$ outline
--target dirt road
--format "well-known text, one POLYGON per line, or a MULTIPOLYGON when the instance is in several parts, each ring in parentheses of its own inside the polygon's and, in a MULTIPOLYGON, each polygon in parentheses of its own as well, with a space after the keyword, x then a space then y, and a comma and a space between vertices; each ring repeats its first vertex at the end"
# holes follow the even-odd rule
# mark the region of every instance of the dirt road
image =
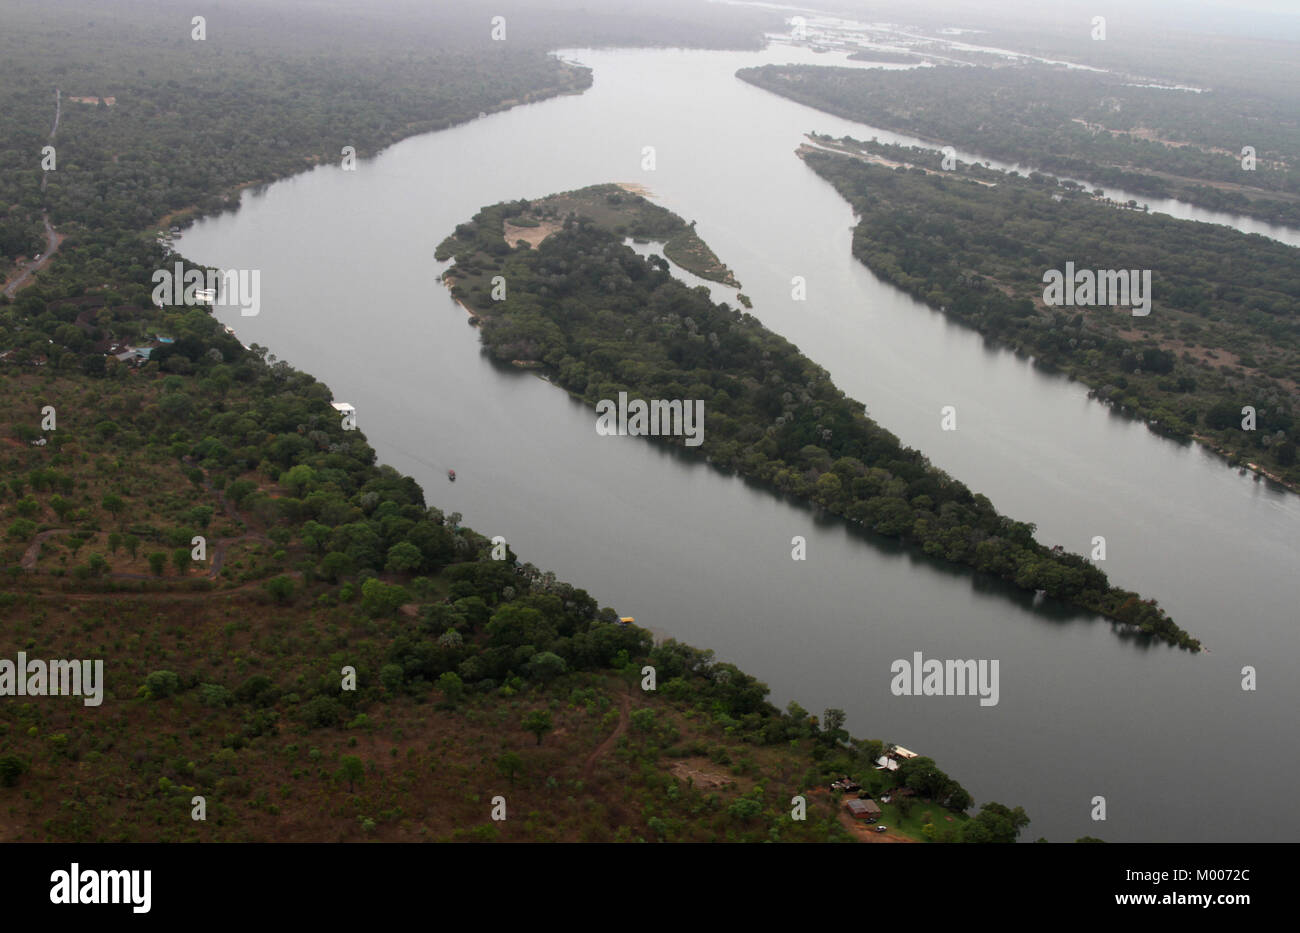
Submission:
POLYGON ((583 769, 583 780, 590 780, 595 764, 613 748, 619 736, 625 732, 629 722, 630 708, 630 697, 625 693, 621 699, 621 710, 619 722, 613 732, 594 750, 585 763, 583 769))

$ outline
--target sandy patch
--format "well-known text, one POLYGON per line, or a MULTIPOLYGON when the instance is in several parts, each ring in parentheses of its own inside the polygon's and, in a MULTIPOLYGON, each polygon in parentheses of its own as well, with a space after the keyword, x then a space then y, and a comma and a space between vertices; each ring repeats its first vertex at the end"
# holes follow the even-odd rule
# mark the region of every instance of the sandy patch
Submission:
POLYGON ((537 227, 516 227, 507 221, 503 223, 504 231, 504 238, 507 244, 514 247, 520 239, 528 242, 531 247, 535 248, 546 238, 563 227, 559 221, 541 221, 537 227))
POLYGON ((671 769, 673 775, 685 781, 690 780, 696 788, 708 789, 730 785, 735 781, 729 776, 709 768, 707 759, 696 758, 681 760, 675 763, 671 769))
POLYGON ((649 198, 653 197, 651 190, 645 186, 638 183, 622 182, 618 182, 617 186, 630 193, 649 198))

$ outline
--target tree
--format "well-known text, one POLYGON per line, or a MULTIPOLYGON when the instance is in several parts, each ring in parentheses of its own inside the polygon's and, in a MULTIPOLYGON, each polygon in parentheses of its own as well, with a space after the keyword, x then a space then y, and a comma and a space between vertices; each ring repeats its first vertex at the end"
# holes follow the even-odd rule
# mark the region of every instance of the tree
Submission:
POLYGON ((654 710, 649 708, 645 708, 637 710, 630 715, 629 724, 633 732, 644 733, 652 733, 656 727, 657 723, 657 718, 654 710))
POLYGON ((486 627, 486 631, 495 646, 519 647, 526 644, 539 645, 547 644, 554 636, 542 613, 536 609, 511 604, 500 608, 491 618, 486 627))
POLYGON ((253 492, 257 489, 257 484, 247 479, 238 479, 228 484, 225 489, 225 493, 229 500, 238 507, 243 505, 245 499, 253 492))
POLYGON ((206 505, 198 505, 189 510, 186 517, 191 524, 195 525, 200 529, 206 529, 215 513, 214 509, 210 506, 206 505))
POLYGON ((946 798, 946 804, 950 809, 963 811, 969 809, 973 804, 973 799, 969 792, 954 781, 946 798))
POLYGON ((263 583, 264 590, 278 603, 287 603, 294 595, 295 587, 293 579, 285 575, 279 575, 263 583))
POLYGON ((390 693, 396 693, 400 691, 404 682, 404 670, 401 664, 392 663, 383 665, 380 669, 379 676, 381 685, 390 693))
POLYGON ((36 533, 37 525, 34 521, 24 518, 20 518, 15 520, 8 526, 7 533, 8 537, 17 540, 26 540, 36 533))
POLYGON ((409 595, 405 589, 399 586, 386 584, 374 577, 363 582, 361 608, 364 613, 373 618, 394 615, 401 605, 409 601, 409 595))
POLYGON ((27 769, 27 764, 21 759, 12 755, 0 756, 0 784, 7 786, 14 786, 20 777, 27 769))
POLYGON ((152 573, 156 576, 162 576, 166 563, 166 555, 161 552, 153 552, 148 555, 148 560, 152 573))
POLYGON ((353 792, 355 781, 364 781, 365 773, 364 764, 358 756, 348 755, 341 758, 338 776, 348 782, 349 792, 353 792))
POLYGON ((728 809, 729 816, 746 822, 760 815, 762 811, 762 806, 760 802, 748 797, 741 797, 734 801, 728 809))
POLYGON ((172 551, 171 560, 173 565, 179 575, 183 576, 187 575, 192 560, 190 551, 185 548, 178 548, 172 551))
POLYGON ((111 532, 107 538, 107 543, 111 553, 115 555, 121 547, 123 542, 123 536, 117 532, 111 532))
POLYGON ((936 765, 932 758, 919 756, 902 762, 897 771, 898 776, 904 785, 924 797, 935 798, 939 797, 951 781, 936 765))
POLYGON ((1224 400, 1215 404, 1206 412, 1204 419, 1207 426, 1217 430, 1223 430, 1238 426, 1242 416, 1240 410, 1242 406, 1235 401, 1224 400))
POLYGON ((110 493, 103 496, 101 503, 102 507, 116 518, 124 511, 126 503, 120 496, 110 493))
POLYGON ((55 494, 50 500, 50 506, 61 521, 65 519, 67 514, 73 508, 73 503, 59 495, 55 494))
POLYGON ((509 779, 512 787, 514 786, 515 778, 516 774, 523 769, 523 762, 519 755, 512 751, 507 751, 500 756, 497 761, 497 765, 498 771, 509 779))
POLYGON ((179 676, 173 672, 164 670, 152 672, 146 676, 144 685, 147 689, 150 696, 154 698, 160 698, 172 695, 179 689, 180 683, 179 676))
POLYGON ((308 486, 315 481, 316 475, 313 469, 305 464, 298 464, 279 476, 279 483, 292 491, 295 496, 301 496, 308 486))
POLYGON ((464 684, 461 678, 454 672, 445 672, 439 676, 437 684, 447 702, 452 705, 456 705, 464 694, 464 684))
POLYGON ((857 743, 858 751, 861 758, 861 764, 865 767, 871 767, 875 766, 878 760, 883 754, 883 743, 878 740, 863 740, 857 743))
POLYGON ((387 552, 386 569, 392 572, 405 573, 412 572, 420 569, 424 562, 424 556, 418 547, 406 541, 402 541, 392 546, 387 552))
POLYGON ((217 707, 225 707, 230 705, 234 698, 230 690, 223 685, 208 683, 200 684, 199 693, 201 703, 206 706, 217 707))
POLYGON ((333 697, 319 694, 302 704, 300 711, 300 717, 304 723, 313 728, 337 727, 343 714, 343 708, 340 702, 333 697))
POLYGON ((551 651, 544 651, 532 656, 528 666, 532 677, 543 683, 547 683, 566 672, 567 666, 563 658, 551 651))
POLYGON ((522 723, 522 729, 535 735, 538 745, 540 746, 543 736, 553 728, 552 718, 549 712, 545 710, 535 710, 524 717, 522 723))
POLYGON ((824 710, 822 725, 823 736, 829 743, 834 744, 848 740, 850 736, 843 727, 846 720, 846 714, 842 709, 834 708, 828 708, 824 710))
POLYGON ((351 572, 353 568, 352 562, 348 555, 339 551, 332 551, 323 557, 318 568, 320 576, 331 583, 336 583, 344 576, 351 572))
POLYGON ((135 559, 137 555, 140 542, 139 537, 129 534, 125 536, 123 542, 131 558, 135 559))
POLYGON ((979 842, 1014 843, 1020 832, 1030 821, 1022 807, 1012 809, 995 802, 989 802, 982 806, 978 815, 964 825, 962 836, 962 842, 979 842))

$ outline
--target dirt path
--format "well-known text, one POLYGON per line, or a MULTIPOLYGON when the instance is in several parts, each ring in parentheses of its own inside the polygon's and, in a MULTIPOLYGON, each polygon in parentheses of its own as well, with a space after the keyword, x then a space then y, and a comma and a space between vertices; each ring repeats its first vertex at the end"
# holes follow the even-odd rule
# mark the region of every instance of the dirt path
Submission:
MULTIPOLYGON (((64 239, 50 223, 47 211, 43 209, 43 217, 46 239, 46 247, 39 259, 28 262, 20 273, 4 285, 4 294, 12 298, 18 289, 29 282, 33 274, 48 264, 64 239)), ((51 145, 57 133, 61 112, 61 92, 56 87, 56 111, 53 125, 49 138, 51 145)), ((48 179, 48 172, 42 171, 41 193, 43 201, 48 179)))
POLYGON ((26 550, 20 562, 21 570, 34 571, 44 541, 53 535, 66 533, 72 529, 51 529, 37 534, 26 550))
POLYGON ((34 273, 48 265, 63 239, 63 235, 57 233, 46 215, 44 222, 47 241, 45 250, 41 255, 41 259, 28 262, 21 273, 4 286, 4 292, 7 296, 12 297, 22 287, 29 282, 34 273))
POLYGON ((890 830, 882 833, 876 832, 870 825, 854 818, 840 807, 839 814, 839 819, 841 823, 856 841, 871 843, 914 843, 917 841, 890 830))
MULTIPOLYGON (((212 558, 210 568, 203 576, 213 580, 220 574, 228 547, 245 541, 257 541, 271 544, 269 537, 256 533, 249 533, 238 537, 218 539, 212 542, 212 558)), ((20 563, 22 569, 31 572, 36 572, 36 566, 44 541, 53 535, 68 533, 74 529, 51 529, 38 534, 25 551, 20 563)), ((117 579, 160 579, 155 576, 147 574, 117 573, 107 573, 107 577, 117 579)))
MULTIPOLYGON (((882 833, 875 832, 872 824, 866 823, 851 816, 844 807, 842 799, 836 806, 837 814, 841 824, 855 841, 867 843, 914 843, 918 841, 889 829, 882 833)), ((829 792, 825 789, 810 792, 809 797, 830 797, 829 792)))
POLYGON ((621 699, 621 710, 619 722, 614 730, 593 752, 584 763, 583 770, 583 780, 590 780, 594 765, 613 748, 619 736, 625 732, 629 722, 630 708, 630 695, 624 694, 621 699))
MULTIPOLYGON (((176 590, 141 592, 128 592, 114 591, 83 593, 75 593, 52 591, 30 594, 37 598, 79 601, 91 601, 104 599, 155 600, 181 600, 186 601, 210 599, 215 596, 231 596, 241 594, 262 586, 265 581, 250 582, 226 589, 215 589, 208 591, 192 591, 176 590)), ((116 574, 114 578, 125 578, 147 580, 172 579, 174 578, 159 578, 146 575, 116 574)), ((301 580, 302 574, 298 571, 289 571, 284 575, 301 580)))

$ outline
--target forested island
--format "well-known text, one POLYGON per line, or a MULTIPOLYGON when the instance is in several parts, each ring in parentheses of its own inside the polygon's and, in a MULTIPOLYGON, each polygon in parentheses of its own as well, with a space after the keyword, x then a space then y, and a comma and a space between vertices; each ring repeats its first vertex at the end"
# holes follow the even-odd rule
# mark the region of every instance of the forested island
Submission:
POLYGON ((879 276, 965 324, 1091 386, 1098 398, 1173 438, 1196 439, 1225 454, 1233 464, 1247 464, 1294 489, 1300 488, 1296 449, 1300 400, 1300 269, 1293 247, 1224 227, 1125 210, 1074 185, 1036 174, 1027 178, 960 163, 946 173, 932 150, 817 136, 798 153, 810 167, 834 185, 858 213, 852 252, 879 276), (1069 262, 1086 269, 1150 269, 1152 284, 1150 313, 1136 317, 1125 307, 1048 307, 1044 302, 1044 273, 1069 262))
MULTIPOLYGON (((49 186, 51 213, 68 235, 53 262, 11 300, 0 296, 0 401, 4 406, 0 618, 10 636, 5 656, 103 658, 107 684, 92 716, 75 697, 0 702, 0 790, 9 841, 845 841, 865 835, 844 813, 830 781, 850 773, 871 793, 897 792, 884 811, 894 839, 1011 843, 1029 821, 1022 809, 987 802, 970 818, 971 795, 925 756, 885 773, 873 767, 892 745, 850 737, 841 710, 774 709, 761 682, 705 652, 618 622, 613 611, 431 505, 414 479, 380 464, 360 431, 344 429, 327 387, 256 346, 245 348, 202 307, 153 306, 151 272, 181 261, 155 227, 176 208, 221 209, 229 186, 334 159, 342 143, 370 153, 390 141, 540 93, 582 88, 585 76, 518 43, 508 60, 433 55, 384 65, 398 26, 427 54, 433 40, 404 22, 361 36, 350 18, 313 18, 296 51, 271 41, 292 11, 246 7, 233 28, 250 30, 224 54, 204 59, 205 79, 194 79, 188 33, 154 19, 146 41, 82 5, 86 26, 48 35, 38 7, 5 24, 4 47, 5 128, 21 130, 23 158, 49 134, 53 85, 104 94, 61 127, 60 179, 49 186), (364 61, 312 60, 346 31, 364 61), (426 79, 460 72, 455 95, 432 105, 426 79), (267 138, 232 146, 220 134, 256 125, 267 138), (237 115, 215 126, 187 117, 206 109, 237 115), (363 75, 401 76, 387 97, 363 75), (147 360, 112 352, 125 344, 150 348, 147 360), (508 819, 490 818, 496 795, 507 798, 508 819), (792 816, 793 795, 805 796, 805 819, 792 816)), ((37 212, 5 215, 19 242, 41 206, 37 169, 25 161, 4 165, 5 201, 37 212)), ((658 234, 682 237, 682 257, 710 266, 682 221, 646 211, 658 234)), ((612 24, 575 16, 557 26, 574 35, 625 36, 612 24)), ((671 27, 704 42, 724 35, 684 23, 671 27)))
POLYGON ((1152 197, 1175 198, 1212 209, 1245 214, 1275 223, 1300 227, 1300 172, 1290 155, 1300 149, 1300 127, 1293 92, 1257 87, 1200 93, 1137 85, 1126 74, 1080 71, 1040 63, 999 67, 941 66, 903 70, 888 70, 798 65, 770 65, 738 71, 740 79, 822 111, 944 145, 963 147, 989 157, 1152 197), (1251 147, 1250 169, 1245 168, 1243 148, 1251 147))
POLYGON ((706 290, 689 288, 672 277, 666 259, 640 257, 623 243, 625 228, 643 208, 631 193, 600 187, 555 197, 571 203, 576 195, 605 197, 606 213, 598 219, 574 213, 539 243, 507 243, 505 228, 546 216, 550 199, 509 202, 486 207, 439 246, 438 258, 456 260, 448 272, 453 293, 480 319, 482 343, 500 360, 540 363, 554 382, 591 404, 626 393, 640 399, 702 399, 708 415, 701 455, 711 463, 820 506, 876 533, 910 542, 926 554, 968 566, 1103 615, 1180 647, 1199 651, 1199 641, 1178 627, 1154 601, 1110 585, 1104 572, 1080 556, 1036 542, 1034 525, 999 515, 990 502, 938 468, 867 417, 862 403, 844 397, 822 369, 751 315, 712 301, 706 290), (491 283, 499 275, 509 284, 506 298, 495 301, 491 283))

